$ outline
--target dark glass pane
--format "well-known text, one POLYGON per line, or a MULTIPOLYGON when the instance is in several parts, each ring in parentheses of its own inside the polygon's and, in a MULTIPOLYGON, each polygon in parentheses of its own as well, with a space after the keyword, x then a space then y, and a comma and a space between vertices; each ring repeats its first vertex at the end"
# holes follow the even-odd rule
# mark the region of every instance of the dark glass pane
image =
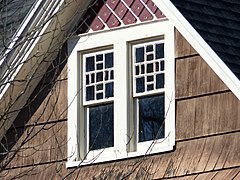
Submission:
POLYGON ((89 149, 92 150, 100 149, 109 147, 113 147, 114 143, 114 133, 113 135, 114 129, 113 114, 114 110, 113 108, 113 104, 109 104, 105 105, 101 105, 89 108, 89 149))
POLYGON ((109 72, 107 71, 105 71, 105 80, 109 80, 109 72))
POLYGON ((146 52, 152 52, 153 50, 153 45, 148 45, 146 48, 146 52))
POLYGON ((98 86, 97 84, 97 90, 103 90, 103 84, 99 84, 98 86))
POLYGON ((86 87, 86 101, 93 100, 94 100, 94 95, 95 93, 94 86, 88 86, 90 87, 86 87))
POLYGON ((98 99, 96 100, 103 99, 103 93, 98 93, 96 98, 98 99))
POLYGON ((145 90, 145 86, 144 77, 140 77, 142 78, 136 78, 136 92, 138 93, 146 91, 145 90))
POLYGON ((157 72, 159 71, 159 62, 156 62, 155 65, 155 69, 156 67, 155 72, 157 72))
POLYGON ((109 68, 113 67, 113 52, 109 53, 106 53, 105 56, 105 68, 109 68))
POLYGON ((153 64, 147 64, 147 73, 152 73, 153 71, 153 64))
POLYGON ((156 59, 164 58, 164 44, 162 43, 160 44, 156 44, 156 59))
POLYGON ((104 55, 100 54, 96 56, 96 60, 98 61, 102 61, 103 60, 103 56, 104 55))
POLYGON ((141 74, 145 74, 145 67, 143 63, 141 66, 141 74))
POLYGON ((102 81, 103 81, 103 72, 98 72, 97 75, 97 82, 102 81))
POLYGON ((114 71, 112 69, 110 73, 110 78, 111 80, 114 79, 114 71))
POLYGON ((139 66, 134 67, 136 68, 136 73, 135 71, 136 75, 139 75, 139 66))
POLYGON ((162 61, 160 62, 161 70, 162 71, 164 71, 165 67, 164 66, 164 61, 162 61))
POLYGON ((86 85, 89 85, 90 81, 89 83, 89 75, 86 75, 86 85))
POLYGON ((103 64, 101 63, 99 64, 97 64, 97 70, 102 70, 103 68, 103 64))
POLYGON ((141 48, 136 48, 136 55, 135 53, 136 59, 136 63, 141 62, 145 61, 144 60, 144 47, 139 47, 141 48))
POLYGON ((154 80, 153 76, 147 76, 147 82, 152 82, 154 80))
POLYGON ((114 90, 113 87, 114 89, 113 84, 114 84, 112 81, 111 83, 107 83, 105 86, 105 94, 106 98, 111 97, 113 97, 114 90))
POLYGON ((157 74, 156 77, 156 89, 163 88, 164 88, 164 74, 157 74))
POLYGON ((154 89, 154 85, 153 84, 149 84, 148 86, 147 84, 147 91, 150 91, 154 89))
POLYGON ((157 139, 164 138, 164 95, 157 95, 159 96, 155 96, 140 98, 139 101, 139 142, 142 142, 157 139))
POLYGON ((95 66, 94 57, 95 56, 90 56, 92 57, 87 57, 86 60, 86 72, 93 71, 95 70, 94 64, 95 66))
POLYGON ((147 54, 147 61, 149 61, 153 60, 154 56, 153 58, 153 54, 149 54, 148 56, 147 54))
POLYGON ((91 83, 95 83, 95 74, 91 74, 91 83))

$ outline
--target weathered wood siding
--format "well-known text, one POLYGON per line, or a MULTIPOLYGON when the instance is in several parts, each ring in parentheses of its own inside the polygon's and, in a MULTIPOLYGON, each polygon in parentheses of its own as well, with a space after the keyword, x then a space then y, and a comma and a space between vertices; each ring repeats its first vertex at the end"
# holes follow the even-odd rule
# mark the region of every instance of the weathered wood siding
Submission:
POLYGON ((39 107, 32 110, 29 105, 28 110, 33 111, 30 119, 22 116, 26 121, 26 125, 18 124, 7 133, 11 134, 17 133, 22 136, 17 138, 17 143, 12 145, 12 154, 16 148, 17 154, 13 157, 9 156, 5 156, 2 162, 6 170, 2 171, 0 177, 7 179, 17 177, 24 179, 61 179, 65 177, 69 179, 119 179, 123 178, 136 179, 153 179, 164 178, 173 179, 177 178, 182 179, 240 179, 240 148, 239 144, 240 128, 240 102, 223 83, 209 67, 193 48, 185 40, 177 30, 175 34, 176 42, 176 50, 175 54, 176 58, 176 145, 174 151, 138 158, 134 158, 125 160, 82 167, 78 168, 66 169, 65 165, 67 156, 66 150, 67 146, 67 78, 66 80, 67 71, 66 66, 61 72, 57 79, 57 83, 51 88, 46 90, 48 93, 44 96, 43 101, 39 101, 39 107), (20 149, 16 147, 23 142, 23 144, 20 149), (5 164, 7 161, 10 157, 9 163, 5 164))

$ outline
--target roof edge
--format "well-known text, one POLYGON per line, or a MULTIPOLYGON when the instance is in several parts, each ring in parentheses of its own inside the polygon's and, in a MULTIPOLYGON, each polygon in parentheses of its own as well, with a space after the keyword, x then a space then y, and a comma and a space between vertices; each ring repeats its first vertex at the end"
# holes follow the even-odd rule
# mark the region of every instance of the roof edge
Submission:
POLYGON ((240 81, 215 52, 192 26, 172 3, 170 0, 152 0, 164 14, 174 25, 178 30, 184 37, 200 55, 212 69, 227 86, 235 95, 240 101, 240 81))
POLYGON ((10 71, 11 69, 4 75, 7 76, 6 82, 4 82, 0 89, 0 140, 2 139, 5 133, 9 128, 19 113, 26 103, 28 99, 51 63, 57 56, 61 46, 61 42, 63 43, 71 32, 72 27, 76 20, 75 16, 82 16, 90 2, 83 0, 59 0, 55 1, 51 0, 46 0, 43 8, 40 9, 40 12, 36 11, 37 15, 32 16, 33 19, 29 21, 31 27, 38 23, 40 28, 36 31, 32 31, 33 36, 25 41, 14 49, 15 54, 6 59, 7 62, 11 58, 10 64, 3 64, 8 67, 11 65, 15 71, 10 71), (54 45, 58 42, 58 46, 54 45))

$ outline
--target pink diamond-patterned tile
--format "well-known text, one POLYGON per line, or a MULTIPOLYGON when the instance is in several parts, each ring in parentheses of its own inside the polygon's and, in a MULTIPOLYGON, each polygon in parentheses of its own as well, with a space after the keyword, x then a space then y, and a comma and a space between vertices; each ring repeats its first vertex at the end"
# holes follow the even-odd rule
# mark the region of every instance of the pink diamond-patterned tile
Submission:
POLYGON ((135 0, 124 0, 125 3, 130 7, 134 1, 135 0))
POLYGON ((145 8, 144 8, 139 17, 139 18, 141 22, 148 21, 153 19, 153 17, 149 11, 145 8))
POLYGON ((137 20, 134 16, 129 10, 126 15, 125 15, 123 19, 123 23, 126 25, 135 23, 137 20))
POLYGON ((155 13, 155 14, 158 19, 166 17, 165 16, 158 8, 156 12, 155 13))
POLYGON ((96 17, 92 23, 91 25, 91 29, 94 31, 101 30, 105 27, 103 23, 100 21, 98 17, 96 17))
POLYGON ((147 3, 148 8, 153 12, 151 13, 155 13, 158 8, 157 7, 151 0, 149 0, 147 3))
POLYGON ((107 4, 109 5, 112 10, 114 10, 118 4, 120 0, 107 0, 107 4))
POLYGON ((142 3, 141 4, 140 0, 135 0, 131 7, 132 11, 134 12, 136 16, 139 16, 144 7, 142 3))
POLYGON ((120 22, 114 14, 111 14, 111 15, 108 21, 107 20, 107 24, 109 28, 113 28, 119 26, 120 24, 120 22))
POLYGON ((126 13, 128 9, 127 8, 121 1, 116 8, 115 11, 116 15, 117 14, 120 19, 124 19, 123 18, 126 13))
POLYGON ((163 14, 153 2, 152 0, 105 0, 107 1, 101 0, 96 0, 93 5, 89 8, 79 24, 78 33, 82 33, 87 32, 90 27, 94 31, 102 30, 107 26, 110 28, 118 27, 119 26, 133 24, 139 21, 143 22, 147 21, 151 21, 155 17, 159 18, 157 19, 165 18, 164 14, 163 14), (106 3, 104 6, 104 2, 106 3))
POLYGON ((105 4, 101 9, 98 15, 99 15, 100 18, 106 23, 109 18, 111 14, 111 12, 107 6, 105 4))

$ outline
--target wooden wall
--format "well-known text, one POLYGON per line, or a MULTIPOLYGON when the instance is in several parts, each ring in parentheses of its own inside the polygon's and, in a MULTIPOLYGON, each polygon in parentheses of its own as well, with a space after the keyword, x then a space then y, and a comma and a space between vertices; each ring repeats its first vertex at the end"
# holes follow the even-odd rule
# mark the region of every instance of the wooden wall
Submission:
POLYGON ((9 137, 6 137, 6 141, 10 144, 15 141, 11 146, 11 153, 2 160, 0 166, 5 169, 0 173, 0 178, 4 179, 14 178, 31 179, 35 178, 40 179, 120 179, 124 178, 129 179, 160 179, 158 178, 175 179, 240 179, 240 148, 239 144, 240 130, 240 102, 216 75, 199 55, 186 41, 177 30, 175 33, 176 41, 175 45, 176 49, 175 55, 176 59, 176 145, 174 151, 155 155, 87 166, 78 168, 66 169, 65 165, 67 156, 66 152, 67 146, 67 72, 66 64, 58 76, 54 85, 49 88, 44 88, 47 82, 40 84, 39 92, 43 92, 32 97, 34 104, 27 106, 27 110, 18 117, 18 120, 24 120, 25 123, 16 123, 9 131, 9 137), (35 103, 38 99, 38 104, 35 103))

